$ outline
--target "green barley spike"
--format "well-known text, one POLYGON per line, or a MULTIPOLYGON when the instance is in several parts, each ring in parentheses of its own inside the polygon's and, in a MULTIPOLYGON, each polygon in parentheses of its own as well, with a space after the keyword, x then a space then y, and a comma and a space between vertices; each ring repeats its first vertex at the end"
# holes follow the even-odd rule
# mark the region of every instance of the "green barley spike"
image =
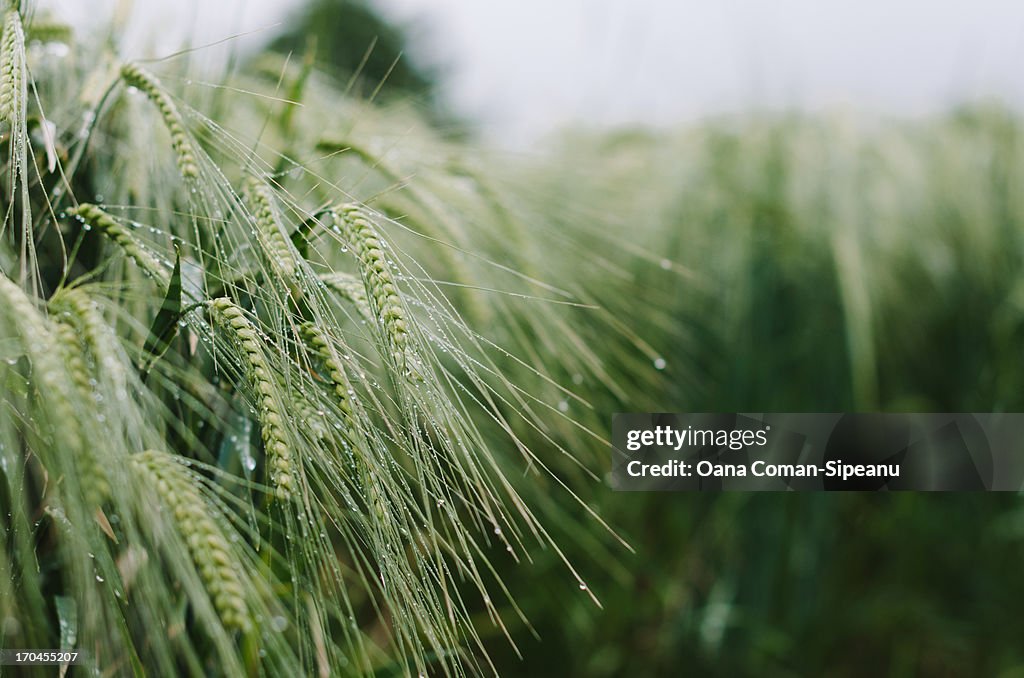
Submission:
POLYGON ((137 64, 127 63, 121 67, 121 77, 124 82, 144 93, 158 109, 170 134, 173 148, 177 156, 177 162, 181 175, 187 179, 197 179, 199 174, 196 162, 196 154, 180 113, 172 100, 155 76, 137 64))
POLYGON ((174 456, 164 452, 148 451, 130 456, 132 469, 154 490, 159 498, 170 510, 177 528, 185 542, 192 560, 225 627, 248 631, 252 626, 245 598, 245 589, 228 541, 220 527, 210 514, 212 508, 196 487, 196 479, 174 456))
POLYGON ((391 358, 399 373, 414 381, 422 380, 417 367, 419 361, 412 349, 406 311, 397 290, 390 266, 382 249, 382 243, 370 215, 357 204, 345 204, 336 209, 335 216, 347 241, 360 265, 360 271, 368 300, 374 316, 381 328, 383 337, 388 346, 391 358))
POLYGON ((213 322, 226 331, 243 360, 251 391, 258 405, 258 414, 264 446, 266 450, 268 471, 278 497, 283 500, 289 499, 296 488, 296 471, 291 449, 287 442, 284 412, 274 380, 274 373, 266 358, 263 346, 255 326, 246 317, 242 309, 229 299, 223 297, 211 301, 209 306, 213 322))
POLYGON ((246 181, 244 194, 255 223, 257 235, 277 275, 284 280, 289 280, 295 277, 297 264, 287 237, 282 227, 272 190, 264 181, 251 175, 246 181))
POLYGON ((25 40, 20 14, 16 9, 6 11, 3 27, 3 35, 0 41, 0 117, 13 122, 20 116, 24 100, 25 40))

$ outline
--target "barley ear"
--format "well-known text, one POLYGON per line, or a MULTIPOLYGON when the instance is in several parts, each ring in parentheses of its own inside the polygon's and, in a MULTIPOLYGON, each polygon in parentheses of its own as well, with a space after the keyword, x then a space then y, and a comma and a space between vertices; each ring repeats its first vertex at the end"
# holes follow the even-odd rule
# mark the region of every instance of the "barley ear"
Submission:
POLYGON ((131 467, 158 496, 160 500, 170 511, 177 529, 184 540, 191 558, 225 627, 247 631, 251 628, 251 620, 245 598, 245 591, 235 558, 221 528, 211 516, 216 510, 196 488, 196 477, 172 455, 156 451, 147 451, 130 456, 131 467))
MULTIPOLYGON (((325 333, 312 323, 306 322, 299 327, 300 335, 333 383, 345 430, 345 436, 355 451, 361 450, 358 422, 353 413, 354 403, 351 397, 353 391, 335 348, 325 333)), ((381 526, 388 525, 388 503, 385 498, 366 457, 360 452, 359 457, 359 465, 367 493, 367 502, 381 526)))
MULTIPOLYGON (((84 359, 79 335, 71 324, 59 320, 55 325, 57 338, 62 351, 69 376, 77 389, 89 401, 93 401, 94 384, 84 359)), ((75 459, 80 476, 79 484, 89 505, 100 506, 110 495, 110 487, 105 471, 96 456, 95 451, 87 446, 82 446, 75 459)))
POLYGON ((70 43, 74 38, 74 31, 71 26, 65 23, 50 21, 40 21, 38 17, 33 19, 27 29, 28 42, 52 43, 50 42, 70 43))
POLYGON ((291 280, 295 275, 297 265, 287 237, 282 227, 272 190, 262 179, 250 175, 245 182, 244 197, 252 214, 256 229, 257 236, 277 275, 285 280, 291 280))
POLYGON ((263 347, 255 326, 246 317, 243 311, 229 299, 222 297, 209 302, 209 308, 213 322, 224 330, 242 359, 252 395, 257 403, 261 434, 267 457, 267 468, 279 500, 289 500, 295 488, 295 471, 291 449, 287 442, 284 412, 273 378, 275 373, 268 364, 263 347))
POLYGON ((305 322, 299 328, 301 336, 316 358, 320 361, 333 385, 339 407, 346 426, 350 431, 354 431, 356 422, 353 416, 352 404, 350 396, 352 388, 336 351, 322 330, 310 322, 305 322))
POLYGON ((289 410, 296 425, 302 430, 307 431, 313 440, 322 441, 329 439, 330 435, 325 412, 319 410, 313 402, 299 389, 295 387, 288 389, 289 410))
POLYGON ((81 397, 75 398, 74 389, 78 389, 91 400, 93 391, 88 370, 82 357, 78 335, 68 324, 49 322, 23 290, 5 276, 0 275, 0 301, 7 309, 18 330, 31 363, 35 382, 46 413, 46 420, 56 447, 69 455, 78 473, 80 487, 87 503, 97 507, 111 495, 107 476, 92 450, 83 444, 81 420, 77 404, 81 402, 81 397))
POLYGON ((94 360, 96 370, 106 375, 119 393, 125 391, 128 381, 128 373, 122 360, 115 349, 119 341, 118 336, 107 322, 96 303, 87 292, 79 288, 65 288, 51 299, 51 306, 66 310, 69 314, 67 319, 81 335, 82 340, 94 360))
POLYGON ((165 266, 138 241, 130 230, 116 220, 110 215, 96 205, 88 203, 82 203, 77 207, 70 209, 69 213, 91 227, 95 227, 116 243, 141 269, 163 287, 167 286, 170 278, 165 266))
POLYGON ((382 242, 370 216, 361 206, 349 203, 338 207, 333 214, 340 225, 343 234, 358 261, 361 275, 369 304, 384 340, 388 346, 390 357, 399 373, 414 381, 423 380, 417 368, 419 361, 411 346, 406 312, 395 284, 391 269, 382 249, 382 242))
POLYGON ((59 347, 48 323, 35 304, 18 285, 0 273, 0 306, 5 307, 9 318, 17 328, 32 366, 33 377, 37 390, 45 405, 46 419, 54 439, 56 449, 66 450, 76 457, 82 448, 81 425, 75 403, 81 400, 74 397, 72 384, 59 347))
POLYGON ((3 27, 3 35, 0 41, 0 116, 9 121, 15 121, 20 117, 25 95, 25 38, 20 15, 16 9, 11 9, 6 12, 3 27))
POLYGON ((350 274, 339 272, 333 273, 318 276, 321 282, 336 293, 342 299, 350 303, 370 324, 375 323, 374 314, 367 298, 365 288, 361 280, 350 274))
POLYGON ((187 179, 197 179, 199 171, 196 162, 196 154, 180 113, 172 100, 154 75, 136 64, 128 63, 121 67, 121 77, 124 82, 144 93, 157 108, 171 137, 172 146, 177 156, 177 162, 181 175, 187 179))

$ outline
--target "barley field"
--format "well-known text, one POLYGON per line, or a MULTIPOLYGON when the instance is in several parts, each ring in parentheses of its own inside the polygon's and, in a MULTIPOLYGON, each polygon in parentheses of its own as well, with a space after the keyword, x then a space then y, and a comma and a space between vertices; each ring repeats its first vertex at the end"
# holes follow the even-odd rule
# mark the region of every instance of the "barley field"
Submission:
MULTIPOLYGON (((23 6, 6 8, 0 45, 0 203, 0 528, 0 648, 78 649, 87 657, 69 675, 581 675, 1018 675, 1024 668, 1017 611, 1024 602, 1024 505, 1007 494, 619 494, 607 486, 611 414, 632 411, 1019 411, 1024 408, 1024 275, 1024 125, 1017 111, 993 101, 914 120, 843 112, 727 114, 671 129, 565 130, 540 154, 509 155, 437 123, 443 116, 400 96, 380 98, 338 85, 300 54, 266 53, 214 76, 198 73, 189 51, 152 61, 124 59, 110 43, 23 6)), ((4 667, 0 675, 54 675, 55 667, 4 667)))

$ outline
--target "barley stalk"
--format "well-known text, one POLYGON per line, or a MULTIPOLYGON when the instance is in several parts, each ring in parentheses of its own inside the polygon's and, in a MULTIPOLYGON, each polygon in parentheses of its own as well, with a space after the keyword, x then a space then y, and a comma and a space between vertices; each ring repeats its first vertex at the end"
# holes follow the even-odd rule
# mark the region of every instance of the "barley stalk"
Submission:
POLYGON ((101 231, 112 240, 145 272, 163 287, 168 286, 169 276, 164 265, 153 255, 132 235, 131 231, 99 207, 89 203, 82 203, 78 207, 70 209, 69 213, 89 225, 101 231))
POLYGON ((282 279, 289 280, 295 276, 297 265, 280 220, 272 191, 264 181, 254 176, 247 178, 244 192, 246 200, 249 204, 256 228, 257 235, 275 271, 282 279))
POLYGON ((418 361, 411 348, 406 312, 396 287, 390 266, 382 250, 382 244, 372 220, 365 210, 358 205, 349 203, 338 207, 335 213, 336 221, 340 222, 342 232, 358 261, 367 298, 374 317, 382 329, 382 334, 388 345, 391 359, 398 372, 413 380, 420 380, 421 376, 415 367, 418 361))
POLYGON ((121 67, 121 78, 127 84, 143 92, 158 109, 170 134, 173 148, 177 156, 177 162, 181 175, 187 179, 198 179, 198 168, 196 162, 196 154, 179 111, 156 77, 135 63, 127 63, 121 67))
POLYGON ((15 9, 9 9, 5 15, 2 40, 0 40, 0 116, 9 121, 18 120, 24 101, 24 72, 25 68, 24 57, 24 33, 19 12, 15 9))
POLYGON ((210 516, 215 510, 196 488, 196 479, 174 456, 164 452, 147 451, 130 457, 132 467, 157 494, 162 502, 170 509, 178 531, 185 540, 190 556, 202 579, 217 612, 226 627, 246 631, 251 628, 251 620, 245 600, 245 589, 229 544, 217 522, 210 516))
POLYGON ((242 310, 229 299, 224 297, 210 301, 210 310, 213 321, 227 332, 244 361, 246 374, 252 392, 258 403, 258 413, 270 477, 279 499, 286 500, 290 498, 294 489, 295 481, 292 454, 285 435, 286 428, 283 412, 273 380, 274 372, 268 363, 255 326, 246 318, 242 310))

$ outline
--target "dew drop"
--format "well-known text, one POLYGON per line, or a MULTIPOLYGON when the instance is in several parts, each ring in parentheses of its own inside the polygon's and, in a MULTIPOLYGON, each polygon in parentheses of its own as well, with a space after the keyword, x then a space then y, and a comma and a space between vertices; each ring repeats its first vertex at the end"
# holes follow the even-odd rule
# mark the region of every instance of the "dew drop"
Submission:
POLYGON ((654 368, 658 370, 663 370, 666 366, 666 362, 663 358, 659 357, 653 361, 654 368))
POLYGON ((240 450, 240 454, 244 468, 250 472, 254 471, 256 465, 256 461, 250 450, 248 445, 244 445, 244 449, 240 450))

